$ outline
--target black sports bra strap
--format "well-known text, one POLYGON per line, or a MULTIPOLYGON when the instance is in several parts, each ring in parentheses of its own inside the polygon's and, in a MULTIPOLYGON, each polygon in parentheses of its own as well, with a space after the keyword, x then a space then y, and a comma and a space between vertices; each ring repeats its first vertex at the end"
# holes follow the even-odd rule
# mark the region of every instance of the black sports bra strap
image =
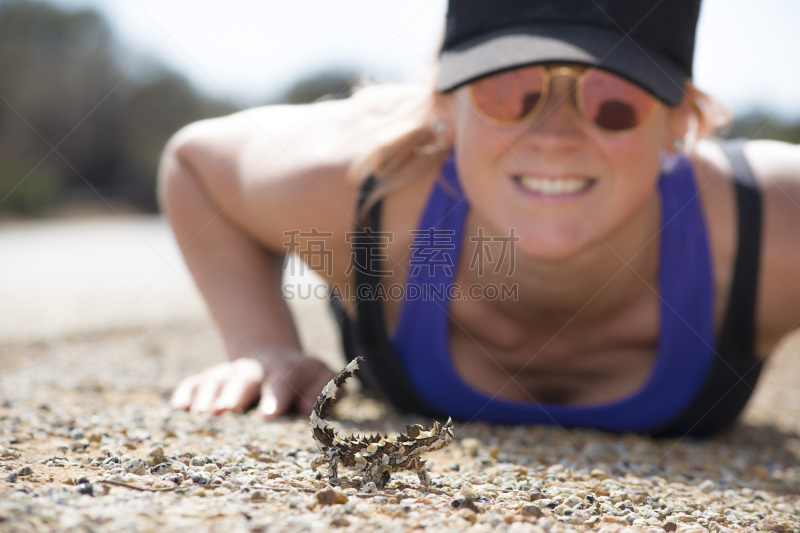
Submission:
POLYGON ((359 221, 363 221, 366 214, 366 221, 356 225, 360 227, 374 228, 376 232, 380 225, 381 201, 375 203, 368 213, 363 213, 364 206, 371 195, 379 184, 379 180, 371 174, 361 185, 357 201, 357 217, 359 221))
POLYGON ((411 411, 440 419, 443 415, 426 402, 413 385, 409 376, 395 352, 386 332, 383 310, 380 298, 375 298, 382 283, 381 275, 371 271, 376 256, 373 252, 375 246, 380 244, 379 235, 382 202, 378 201, 372 205, 366 217, 361 216, 367 200, 379 182, 371 175, 361 186, 357 207, 357 217, 363 222, 358 225, 358 245, 354 247, 353 252, 357 267, 354 270, 357 318, 354 322, 353 335, 360 353, 351 355, 362 355, 365 360, 364 364, 367 384, 385 397, 400 411, 411 411))
POLYGON ((720 146, 725 153, 733 169, 732 176, 736 197, 738 228, 738 246, 735 259, 733 279, 731 286, 727 311, 720 338, 721 343, 734 343, 740 347, 733 352, 754 354, 756 346, 755 329, 755 318, 759 272, 760 248, 762 217, 761 193, 757 182, 743 152, 744 139, 720 141, 720 146))
POLYGON ((744 140, 724 140, 719 142, 733 168, 732 180, 736 194, 738 243, 728 304, 716 349, 716 354, 705 382, 691 402, 671 421, 652 431, 655 436, 682 436, 686 435, 703 436, 716 433, 728 427, 738 416, 750 397, 763 367, 763 361, 755 354, 755 310, 757 295, 762 213, 760 190, 742 151, 744 140))
MULTIPOLYGON (((360 241, 353 251, 357 267, 354 271, 356 287, 369 287, 369 294, 374 294, 381 282, 381 277, 369 270, 372 265, 373 249, 378 244, 376 232, 379 232, 382 202, 375 202, 368 213, 364 214, 363 209, 366 202, 372 192, 378 184, 378 180, 373 176, 369 176, 360 189, 357 207, 357 217, 364 222, 358 225, 359 233, 357 237, 360 241)), ((356 304, 361 337, 365 349, 372 351, 378 349, 385 335, 382 308, 374 298, 362 299, 358 297, 356 304)))

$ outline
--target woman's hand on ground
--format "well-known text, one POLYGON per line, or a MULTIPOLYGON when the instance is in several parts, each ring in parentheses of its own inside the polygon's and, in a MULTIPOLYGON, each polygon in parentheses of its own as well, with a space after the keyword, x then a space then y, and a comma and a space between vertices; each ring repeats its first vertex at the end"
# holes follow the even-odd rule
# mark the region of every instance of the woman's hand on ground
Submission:
POLYGON ((286 414, 294 405, 301 413, 310 413, 317 396, 325 385, 334 375, 322 362, 298 352, 267 357, 263 356, 246 357, 219 364, 182 380, 172 395, 170 406, 174 409, 194 412, 219 414, 228 411, 243 411, 259 400, 258 409, 265 418, 273 418, 286 414))

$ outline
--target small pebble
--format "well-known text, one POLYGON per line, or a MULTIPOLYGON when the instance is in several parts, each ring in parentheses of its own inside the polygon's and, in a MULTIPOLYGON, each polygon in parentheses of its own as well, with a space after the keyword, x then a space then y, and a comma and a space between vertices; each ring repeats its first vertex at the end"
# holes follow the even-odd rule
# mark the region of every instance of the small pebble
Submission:
POLYGON ((538 491, 533 491, 529 493, 528 497, 530 501, 537 501, 547 497, 543 494, 543 493, 537 490, 538 491))
POLYGON ((241 474, 242 471, 240 467, 234 466, 227 466, 222 468, 222 472, 227 476, 236 475, 241 474))
POLYGON ((323 505, 344 504, 349 501, 348 497, 340 491, 329 487, 316 492, 314 496, 319 504, 323 505))
POLYGON ((146 462, 142 459, 136 458, 137 459, 132 459, 122 464, 122 468, 126 471, 133 474, 139 475, 143 475, 147 474, 146 462))
POLYGON ((209 484, 210 480, 210 476, 204 473, 194 473, 188 476, 190 480, 197 485, 205 485, 209 484))
POLYGON ((532 517, 541 517, 543 513, 541 509, 537 505, 531 504, 524 504, 520 509, 519 513, 521 516, 532 517))
POLYGON ((21 456, 21 452, 16 451, 11 449, 0 446, 0 457, 5 458, 18 458, 21 456))
POLYGON ((148 455, 154 462, 163 462, 165 456, 163 448, 161 446, 157 446, 152 449, 148 455))
POLYGON ((460 489, 459 493, 463 498, 473 500, 479 499, 480 495, 475 488, 471 484, 467 484, 460 489))
POLYGON ((607 477, 606 473, 602 470, 598 469, 592 469, 590 472, 590 477, 601 480, 606 478, 607 477))
POLYGON ((168 462, 163 462, 151 468, 150 472, 155 475, 162 475, 175 472, 176 471, 174 467, 172 462, 166 461, 168 462))
POLYGON ((174 483, 175 485, 179 485, 185 480, 184 475, 180 473, 175 473, 177 474, 166 475, 162 478, 168 481, 174 483))
POLYGON ((576 496, 570 496, 564 503, 564 505, 573 508, 580 506, 583 502, 583 499, 576 496))
POLYGON ((711 480, 705 480, 698 486, 699 490, 700 490, 705 493, 708 493, 712 491, 716 488, 716 484, 711 480))
POLYGON ((196 456, 191 459, 190 464, 192 466, 205 466, 207 462, 206 457, 202 456, 196 456))
POLYGON ((573 513, 573 509, 565 504, 561 504, 554 508, 553 511, 556 515, 561 516, 565 516, 570 515, 573 513))

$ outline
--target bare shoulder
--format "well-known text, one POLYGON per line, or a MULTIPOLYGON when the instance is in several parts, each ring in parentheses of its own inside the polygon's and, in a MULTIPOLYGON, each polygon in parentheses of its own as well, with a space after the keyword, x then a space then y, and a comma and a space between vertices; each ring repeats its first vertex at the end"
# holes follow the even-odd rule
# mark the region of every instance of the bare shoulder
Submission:
POLYGON ((376 147, 382 132, 390 130, 397 102, 410 101, 415 97, 414 88, 376 87, 363 91, 348 99, 326 101, 305 105, 268 106, 245 110, 229 116, 197 122, 183 129, 173 138, 174 150, 202 181, 205 188, 231 219, 268 248, 279 251, 285 246, 285 234, 294 231, 307 232, 313 227, 322 232, 341 234, 353 227, 358 184, 350 180, 349 171, 353 163, 376 147))
MULTIPOLYGON (((771 352, 784 335, 800 327, 800 285, 796 282, 800 274, 800 191, 800 147, 778 141, 748 141, 744 147, 744 154, 760 186, 763 200, 763 216, 758 307, 759 351, 764 354, 771 352)), ((731 167, 721 149, 713 142, 707 141, 699 144, 692 156, 707 213, 712 241, 717 237, 715 260, 720 254, 726 264, 731 266, 736 249, 736 210, 733 190, 730 183, 731 167)), ((723 272, 727 285, 730 280, 730 272, 723 272)))
POLYGON ((329 100, 303 105, 273 105, 248 109, 226 116, 195 122, 182 129, 172 141, 180 144, 196 158, 204 158, 203 163, 214 165, 231 165, 230 169, 245 173, 258 171, 267 162, 274 172, 269 173, 272 179, 280 180, 284 175, 314 167, 347 164, 375 146, 377 131, 389 125, 392 120, 401 115, 404 101, 408 106, 421 99, 421 90, 413 86, 374 86, 360 91, 350 98, 339 100, 329 100))
MULTIPOLYGON (((800 218, 800 146, 776 141, 757 140, 745 142, 744 153, 763 193, 765 209, 768 215, 776 215, 800 218)), ((731 166, 723 151, 715 141, 706 140, 700 142, 690 155, 695 170, 702 194, 725 204, 732 205, 733 195, 731 184, 731 166)))
POLYGON ((800 231, 800 150, 799 146, 771 141, 751 141, 745 147, 745 154, 752 169, 761 186, 763 197, 762 253, 759 304, 760 321, 767 343, 776 343, 787 333, 800 327, 800 231))

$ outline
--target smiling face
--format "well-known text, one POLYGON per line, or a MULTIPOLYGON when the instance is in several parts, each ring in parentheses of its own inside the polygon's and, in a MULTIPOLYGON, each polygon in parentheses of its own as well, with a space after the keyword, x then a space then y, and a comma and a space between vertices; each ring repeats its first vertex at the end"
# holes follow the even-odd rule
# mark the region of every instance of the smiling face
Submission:
POLYGON ((530 121, 511 126, 499 126, 484 119, 473 107, 467 87, 453 93, 449 104, 457 166, 462 184, 479 223, 492 231, 505 234, 513 227, 519 239, 518 249, 529 256, 544 259, 560 259, 568 257, 592 244, 606 240, 622 225, 636 222, 638 217, 657 214, 657 183, 661 156, 684 131, 687 116, 683 105, 673 109, 660 104, 648 119, 634 129, 619 133, 610 133, 602 130, 581 115, 574 99, 575 80, 569 77, 555 76, 552 80, 549 97, 537 115, 530 121))

